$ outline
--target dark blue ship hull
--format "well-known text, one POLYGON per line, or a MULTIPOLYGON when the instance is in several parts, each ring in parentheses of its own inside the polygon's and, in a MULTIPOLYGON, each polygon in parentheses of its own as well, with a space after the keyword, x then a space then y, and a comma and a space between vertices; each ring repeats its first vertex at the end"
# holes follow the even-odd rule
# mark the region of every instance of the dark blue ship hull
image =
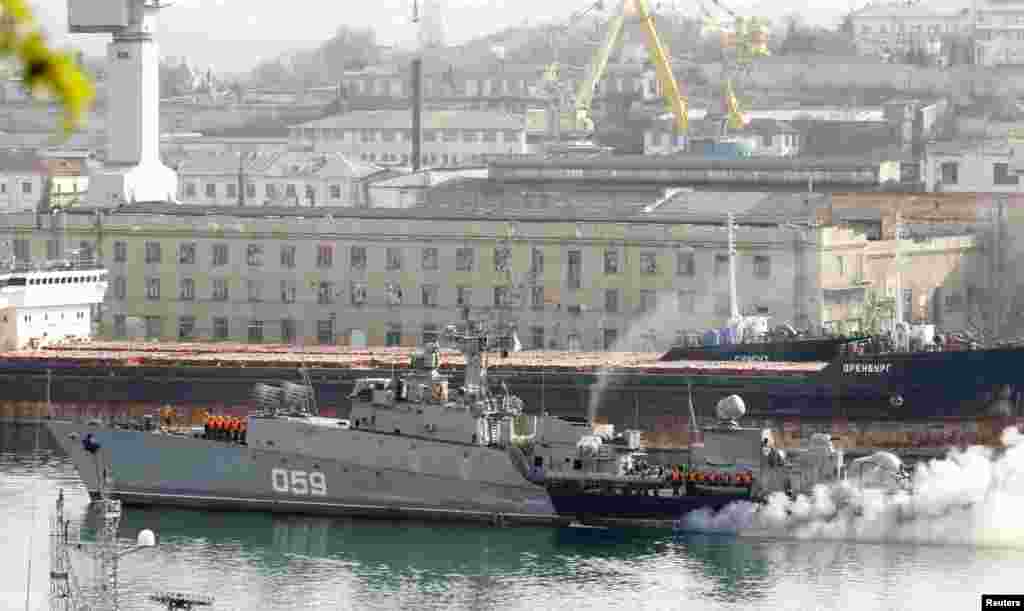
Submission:
POLYGON ((890 354, 842 358, 831 363, 820 372, 809 377, 767 386, 768 402, 757 411, 769 415, 826 418, 840 413, 852 419, 902 419, 1012 417, 1024 417, 1024 347, 983 350, 946 351, 890 354))
POLYGON ((862 337, 852 338, 814 338, 779 341, 710 345, 690 347, 678 346, 671 349, 659 358, 661 362, 690 360, 699 361, 766 361, 789 362, 828 362, 840 357, 843 346, 868 338, 862 337))
POLYGON ((715 511, 735 501, 750 500, 749 493, 727 493, 702 495, 652 496, 625 495, 612 493, 597 494, 550 490, 553 506, 558 514, 566 517, 587 519, 595 517, 602 518, 630 519, 671 520, 677 519, 692 511, 707 508, 715 511))

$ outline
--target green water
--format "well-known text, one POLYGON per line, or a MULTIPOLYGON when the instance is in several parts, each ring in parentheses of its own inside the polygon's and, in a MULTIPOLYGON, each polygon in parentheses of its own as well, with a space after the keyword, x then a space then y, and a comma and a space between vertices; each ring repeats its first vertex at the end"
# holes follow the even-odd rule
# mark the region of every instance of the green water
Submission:
MULTIPOLYGON (((802 609, 977 609, 981 592, 1024 593, 1024 551, 951 547, 740 539, 724 536, 639 532, 601 539, 566 530, 344 520, 250 514, 126 508, 121 531, 128 541, 143 527, 157 532, 159 547, 127 556, 121 563, 120 594, 123 609, 159 609, 145 597, 155 590, 174 589, 213 595, 216 609, 671 609, 802 609)), ((0 510, 5 518, 0 533, 0 609, 25 609, 27 577, 31 572, 31 609, 48 609, 48 521, 58 489, 64 488, 71 517, 81 518, 86 528, 95 523, 85 493, 72 466, 60 454, 45 431, 32 426, 0 425, 0 510)), ((85 579, 91 576, 90 566, 75 567, 85 579)))

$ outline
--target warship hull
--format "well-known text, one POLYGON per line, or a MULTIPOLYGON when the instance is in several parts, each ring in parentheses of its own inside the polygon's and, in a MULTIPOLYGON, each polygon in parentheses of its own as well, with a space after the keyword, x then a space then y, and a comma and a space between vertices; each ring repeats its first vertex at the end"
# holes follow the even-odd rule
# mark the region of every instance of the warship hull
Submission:
POLYGON ((262 511, 318 515, 353 515, 369 517, 537 522, 552 523, 561 521, 545 489, 521 478, 504 481, 515 468, 505 452, 496 449, 453 446, 445 453, 426 441, 419 452, 411 451, 409 439, 376 439, 377 453, 360 455, 358 442, 348 452, 342 439, 335 452, 338 457, 251 447, 239 444, 182 436, 53 421, 47 425, 64 451, 70 456, 92 497, 98 494, 105 469, 109 495, 130 505, 159 505, 231 511, 262 511), (101 448, 94 454, 85 451, 81 439, 90 432, 101 448), (444 476, 434 468, 457 460, 467 465, 444 476), (486 469, 487 465, 503 464, 508 469, 486 469), (378 458, 376 466, 363 463, 372 456, 378 458))
POLYGON ((516 458, 506 450, 344 430, 331 431, 334 457, 319 455, 323 439, 299 433, 305 451, 285 451, 192 437, 51 420, 46 424, 63 450, 69 455, 91 496, 96 497, 105 478, 107 494, 129 505, 178 507, 220 511, 258 511, 329 516, 345 515, 372 518, 466 521, 517 524, 564 525, 578 519, 672 520, 702 508, 717 509, 745 495, 613 496, 551 494, 548 490, 527 480, 516 465, 516 458), (94 453, 87 452, 81 440, 89 433, 100 448, 94 453))

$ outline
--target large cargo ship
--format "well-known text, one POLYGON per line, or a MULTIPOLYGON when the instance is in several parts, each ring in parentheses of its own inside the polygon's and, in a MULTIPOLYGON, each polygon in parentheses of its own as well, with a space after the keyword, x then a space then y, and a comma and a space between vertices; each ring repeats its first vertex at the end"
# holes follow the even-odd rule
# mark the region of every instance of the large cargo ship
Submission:
POLYGON ((708 428, 686 471, 688 477, 645 463, 638 430, 615 436, 613 428, 597 432, 590 422, 540 414, 524 415, 523 402, 507 390, 493 391, 482 356, 487 346, 486 334, 450 332, 461 345, 466 359, 465 383, 450 392, 448 378, 439 372, 439 350, 418 354, 407 374, 392 378, 361 378, 355 382, 351 418, 343 420, 317 415, 315 396, 308 385, 260 386, 256 395, 261 409, 241 426, 238 420, 226 425, 214 418, 201 431, 141 430, 99 424, 51 421, 48 425, 93 495, 104 493, 130 504, 304 513, 548 523, 600 520, 675 520, 697 508, 716 509, 740 499, 758 500, 773 492, 809 490, 815 483, 838 478, 843 453, 819 446, 790 462, 775 448, 771 431, 737 425, 744 409, 738 396, 723 402, 719 425, 708 428), (515 431, 526 420, 528 433, 515 431))

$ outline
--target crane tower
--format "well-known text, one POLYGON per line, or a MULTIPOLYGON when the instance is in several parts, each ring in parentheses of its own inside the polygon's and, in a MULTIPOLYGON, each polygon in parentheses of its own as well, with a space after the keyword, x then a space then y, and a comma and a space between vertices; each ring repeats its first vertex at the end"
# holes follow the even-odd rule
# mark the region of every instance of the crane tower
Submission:
POLYGON ((112 35, 113 40, 107 47, 108 85, 107 108, 107 150, 103 168, 92 177, 89 192, 90 202, 96 205, 111 206, 137 202, 176 202, 178 180, 176 172, 162 164, 159 153, 160 122, 159 107, 159 51, 154 37, 158 11, 164 7, 159 0, 68 0, 68 21, 70 33, 103 33, 112 35))

